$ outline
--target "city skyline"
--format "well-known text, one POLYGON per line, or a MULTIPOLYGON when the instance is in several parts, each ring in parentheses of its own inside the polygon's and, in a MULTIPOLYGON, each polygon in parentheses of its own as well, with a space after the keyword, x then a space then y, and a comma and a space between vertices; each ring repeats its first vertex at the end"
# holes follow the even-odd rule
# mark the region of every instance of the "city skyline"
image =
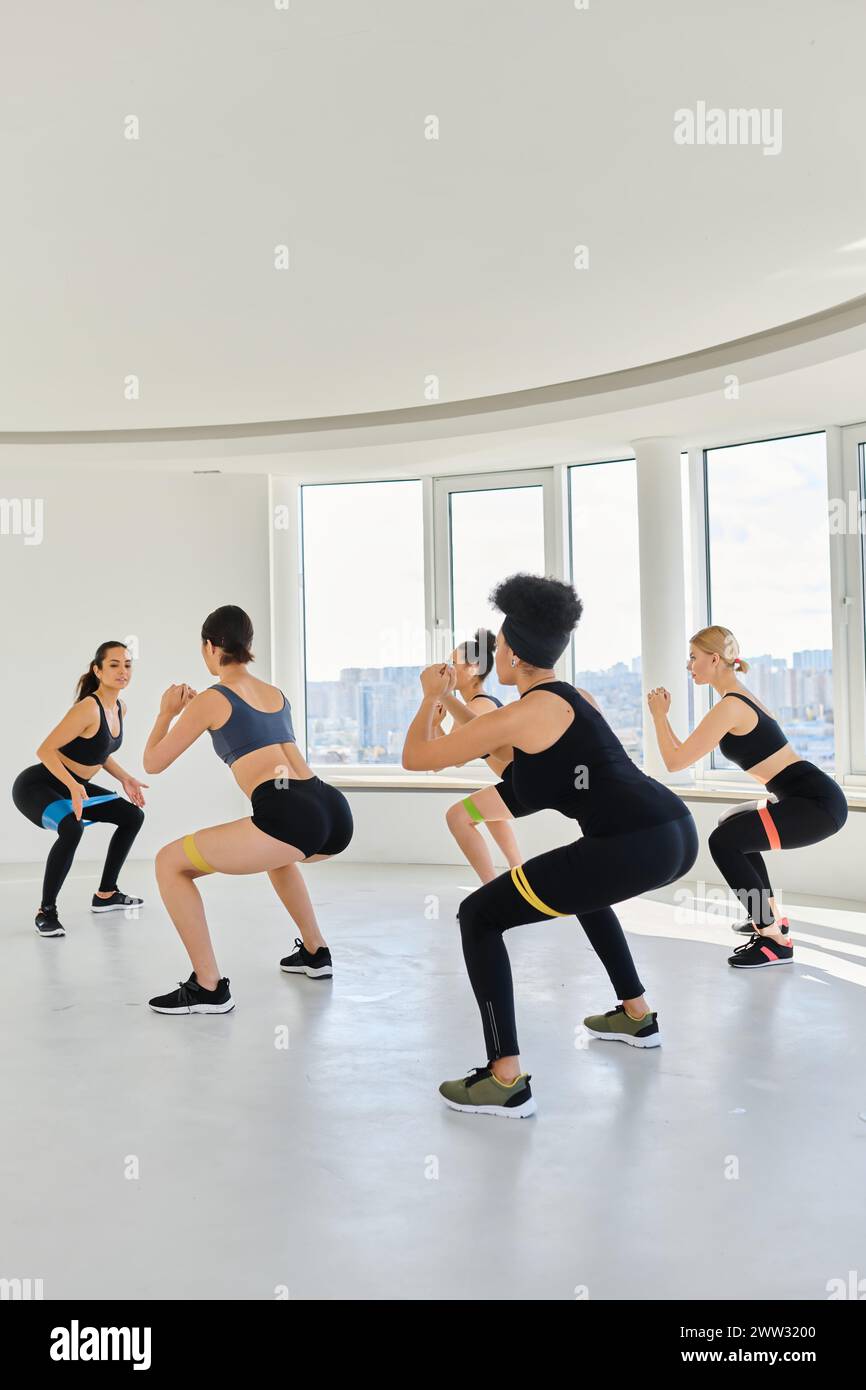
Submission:
MULTIPOLYGON (((314 763, 399 764, 404 736, 419 704, 419 676, 423 665, 355 666, 341 668, 339 680, 307 682, 307 721, 308 755, 314 763)), ((766 653, 745 658, 750 664, 743 683, 774 712, 798 753, 824 767, 832 767, 834 752, 832 662, 832 650, 813 648, 792 652, 792 661, 766 653)), ((606 718, 634 760, 643 761, 643 698, 640 655, 599 670, 576 670, 574 683, 592 690, 606 718)), ((488 677, 487 690, 507 700, 511 692, 488 677)), ((714 768, 732 767, 717 750, 712 757, 714 768)))

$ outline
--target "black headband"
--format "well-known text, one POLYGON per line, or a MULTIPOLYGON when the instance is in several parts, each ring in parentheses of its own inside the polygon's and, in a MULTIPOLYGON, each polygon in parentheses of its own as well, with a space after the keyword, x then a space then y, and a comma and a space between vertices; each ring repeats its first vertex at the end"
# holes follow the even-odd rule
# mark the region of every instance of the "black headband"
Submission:
POLYGON ((503 637, 516 656, 533 666, 544 669, 554 668, 556 662, 565 650, 570 639, 571 631, 552 633, 541 633, 516 621, 513 617, 507 614, 502 625, 503 637))

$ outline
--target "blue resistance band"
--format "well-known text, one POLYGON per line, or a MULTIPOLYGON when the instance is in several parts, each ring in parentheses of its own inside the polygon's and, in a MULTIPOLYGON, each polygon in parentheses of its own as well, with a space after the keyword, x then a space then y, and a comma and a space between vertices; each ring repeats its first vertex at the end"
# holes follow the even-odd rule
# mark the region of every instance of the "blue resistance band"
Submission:
MULTIPOLYGON (((73 810, 73 804, 71 799, 60 799, 49 804, 42 813, 42 827, 57 831, 60 822, 73 810)), ((102 796, 84 798, 83 807, 104 803, 118 799, 119 793, 110 793, 102 796)), ((80 824, 85 828, 96 823, 88 820, 83 815, 80 824)))

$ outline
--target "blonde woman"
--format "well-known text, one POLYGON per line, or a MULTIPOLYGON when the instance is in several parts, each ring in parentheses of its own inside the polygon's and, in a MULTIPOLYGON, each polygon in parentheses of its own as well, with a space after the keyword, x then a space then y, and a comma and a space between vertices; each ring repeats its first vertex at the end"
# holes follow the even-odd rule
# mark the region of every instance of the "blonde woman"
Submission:
POLYGON ((797 755, 774 716, 737 679, 748 670, 748 663, 740 657, 738 643, 729 629, 716 625, 701 629, 691 639, 687 669, 695 685, 710 685, 720 698, 691 735, 680 742, 667 720, 671 697, 663 687, 649 691, 648 700, 661 754, 669 772, 689 768, 717 746, 725 757, 766 787, 768 798, 724 814, 708 841, 714 862, 744 907, 749 919, 734 929, 749 935, 749 940, 735 950, 728 963, 735 968, 761 968, 793 962, 793 945, 787 918, 780 916, 762 853, 768 850, 795 849, 815 844, 839 832, 848 817, 847 801, 840 787, 825 772, 797 755))

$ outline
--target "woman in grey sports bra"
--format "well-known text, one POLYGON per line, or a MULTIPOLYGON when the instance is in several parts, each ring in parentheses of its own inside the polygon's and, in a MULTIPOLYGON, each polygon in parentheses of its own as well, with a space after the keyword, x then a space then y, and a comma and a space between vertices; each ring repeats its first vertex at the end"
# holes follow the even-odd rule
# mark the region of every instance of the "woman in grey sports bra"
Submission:
POLYGON ((767 850, 799 848, 818 843, 839 831, 848 817, 847 801, 841 788, 825 772, 797 755, 777 721, 737 680, 737 674, 749 670, 729 629, 715 625, 700 630, 691 640, 688 669, 694 684, 710 684, 719 698, 691 735, 680 742, 667 720, 671 695, 662 687, 649 692, 648 698, 661 754, 669 772, 688 768, 719 746, 723 755, 766 787, 768 797, 725 812, 709 839, 709 848, 717 867, 746 910, 747 918, 733 929, 750 938, 727 959, 731 967, 753 969, 793 962, 793 944, 788 921, 779 911, 763 856, 767 850))
POLYGON ((296 745, 289 704, 283 692, 248 673, 254 629, 247 613, 231 604, 211 612, 202 628, 202 656, 209 672, 221 679, 201 694, 184 684, 168 687, 144 752, 143 764, 149 775, 165 770, 206 731, 219 757, 231 768, 237 784, 251 800, 252 816, 196 831, 161 848, 155 866, 161 896, 190 958, 194 973, 173 992, 150 999, 150 1008, 159 1013, 225 1013, 234 1007, 228 983, 218 968, 195 879, 209 873, 247 874, 265 872, 301 934, 294 952, 281 961, 282 971, 318 979, 332 976, 331 956, 320 930, 298 864, 316 862, 343 852, 353 836, 352 815, 344 794, 314 775, 296 745))

